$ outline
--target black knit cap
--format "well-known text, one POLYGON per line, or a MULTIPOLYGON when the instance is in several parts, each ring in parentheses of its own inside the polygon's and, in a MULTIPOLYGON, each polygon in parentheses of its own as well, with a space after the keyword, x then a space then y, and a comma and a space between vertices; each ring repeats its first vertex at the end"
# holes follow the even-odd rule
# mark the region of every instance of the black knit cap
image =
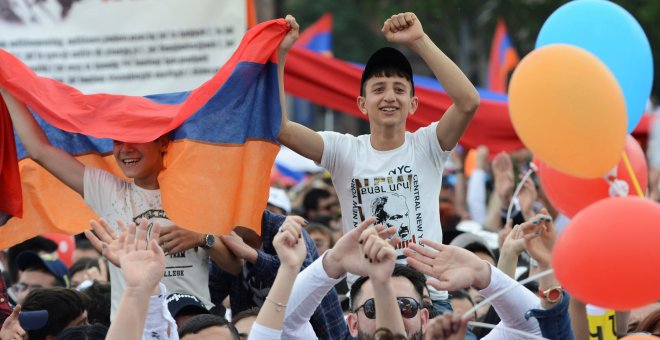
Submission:
POLYGON ((362 74, 360 86, 360 94, 364 97, 364 86, 367 81, 374 76, 384 74, 388 76, 392 74, 403 74, 405 78, 409 79, 412 87, 412 95, 414 95, 414 88, 412 68, 407 58, 397 49, 390 47, 383 47, 372 54, 367 63, 362 74))

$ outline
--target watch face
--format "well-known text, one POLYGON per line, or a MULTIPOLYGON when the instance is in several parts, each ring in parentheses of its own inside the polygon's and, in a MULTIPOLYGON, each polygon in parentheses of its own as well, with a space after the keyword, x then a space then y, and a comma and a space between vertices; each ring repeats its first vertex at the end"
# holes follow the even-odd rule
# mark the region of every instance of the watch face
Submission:
POLYGON ((215 241, 215 239, 213 235, 207 235, 206 238, 206 247, 210 248, 211 247, 214 245, 215 241))
POLYGON ((551 301, 555 301, 559 299, 561 295, 561 290, 559 289, 553 289, 547 292, 547 299, 551 301))

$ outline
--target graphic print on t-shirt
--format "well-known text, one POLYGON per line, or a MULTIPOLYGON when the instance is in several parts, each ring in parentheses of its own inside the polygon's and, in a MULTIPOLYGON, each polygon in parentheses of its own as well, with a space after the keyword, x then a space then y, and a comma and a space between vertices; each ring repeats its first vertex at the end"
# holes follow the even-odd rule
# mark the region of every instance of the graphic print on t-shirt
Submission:
MULTIPOLYGON (((166 266, 164 274, 164 277, 185 277, 185 268, 193 268, 192 264, 177 263, 177 258, 185 262, 186 255, 186 251, 182 251, 174 254, 165 254, 170 257, 166 262, 166 266)), ((148 220, 148 230, 147 234, 151 236, 151 231, 155 222, 159 222, 161 226, 173 225, 167 216, 164 210, 160 209, 150 209, 133 218, 133 223, 139 224, 139 221, 144 218, 148 220)))
POLYGON ((388 172, 387 176, 379 176, 364 178, 353 178, 351 185, 353 200, 353 226, 357 227, 360 222, 371 216, 376 216, 376 223, 388 228, 395 227, 401 240, 396 247, 400 258, 403 258, 402 249, 407 247, 412 243, 417 243, 423 236, 423 226, 418 178, 412 166, 404 165, 396 167, 388 172))

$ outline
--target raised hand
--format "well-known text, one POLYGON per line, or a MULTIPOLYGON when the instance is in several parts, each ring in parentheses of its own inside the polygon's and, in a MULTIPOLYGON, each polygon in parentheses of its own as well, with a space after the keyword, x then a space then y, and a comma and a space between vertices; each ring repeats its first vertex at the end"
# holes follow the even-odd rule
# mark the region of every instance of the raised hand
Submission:
POLYGON ((514 189, 514 182, 513 165, 511 159, 508 154, 504 152, 500 152, 492 161, 492 170, 495 182, 495 189, 502 204, 503 208, 507 208, 512 198, 514 189))
POLYGON ((0 331, 0 339, 2 340, 27 339, 27 333, 21 326, 19 320, 19 316, 21 309, 21 305, 17 305, 12 312, 9 317, 5 320, 3 325, 0 331))
POLYGON ((417 40, 423 38, 425 34, 422 27, 421 23, 414 13, 406 12, 393 15, 385 21, 381 31, 389 43, 411 44, 417 40))
POLYGON ((534 215, 534 203, 536 202, 538 195, 534 181, 530 178, 528 178, 519 192, 518 197, 520 204, 521 211, 525 219, 531 219, 534 215))
POLYGON ((521 230, 521 225, 517 225, 512 228, 510 226, 510 221, 507 225, 510 231, 506 237, 501 247, 501 251, 513 254, 516 257, 520 255, 525 249, 522 228, 521 230))
POLYGON ((123 247, 121 251, 117 252, 121 267, 124 274, 126 290, 130 290, 146 294, 150 294, 158 284, 162 278, 165 270, 165 257, 163 251, 154 237, 147 243, 147 226, 143 221, 137 229, 134 224, 129 225, 127 235, 123 240, 123 247))
POLYGON ((539 264, 539 268, 549 268, 551 263, 552 251, 557 237, 557 233, 551 218, 548 213, 548 211, 544 208, 541 213, 536 215, 532 220, 521 225, 521 230, 524 236, 524 244, 525 248, 531 257, 535 259, 539 264))
MULTIPOLYGON (((362 276, 367 276, 367 272, 369 265, 369 261, 363 261, 364 255, 361 251, 359 240, 362 233, 374 224, 377 219, 374 217, 369 217, 355 228, 349 232, 345 234, 335 243, 334 247, 327 251, 323 261, 323 266, 327 274, 331 277, 336 278, 340 277, 348 272, 362 276)), ((386 239, 390 237, 396 233, 396 228, 392 227, 388 228, 384 228, 381 226, 375 226, 381 238, 386 239)), ((393 245, 399 241, 398 236, 388 241, 393 245)))
POLYGON ((299 25, 296 20, 292 15, 286 15, 285 19, 290 30, 284 38, 278 47, 278 52, 279 56, 286 55, 290 49, 295 43, 298 38, 299 34, 299 25))
POLYGON ((354 261, 364 261, 367 269, 367 276, 376 281, 384 282, 389 280, 394 269, 395 261, 397 257, 396 251, 392 245, 386 240, 382 239, 374 228, 370 228, 363 231, 360 236, 360 249, 363 255, 363 259, 354 259, 354 261))
POLYGON ((277 253, 281 263, 281 266, 284 266, 290 269, 295 269, 299 271, 306 256, 306 245, 302 235, 303 224, 295 219, 287 219, 282 225, 279 230, 273 241, 273 245, 277 253))
POLYGON ((427 323, 424 335, 425 340, 443 339, 446 340, 461 340, 465 339, 467 331, 467 324, 468 320, 461 319, 460 314, 453 314, 450 312, 447 312, 432 319, 427 323))
POLYGON ((175 225, 164 227, 160 227, 160 236, 158 239, 162 247, 163 251, 170 254, 174 254, 198 247, 205 243, 205 235, 184 229, 175 225))
POLYGON ((100 219, 99 221, 90 220, 90 224, 94 232, 88 230, 83 232, 92 245, 98 251, 110 262, 116 266, 120 266, 117 254, 118 251, 123 248, 123 238, 127 231, 126 225, 120 220, 116 221, 120 229, 120 236, 118 237, 115 232, 113 227, 104 219, 100 219))
POLYGON ((446 290, 451 291, 472 286, 478 289, 482 289, 488 286, 490 282, 490 265, 469 251, 458 247, 445 245, 426 239, 421 239, 426 248, 416 244, 412 244, 404 250, 409 265, 421 272, 434 278, 427 280, 427 283, 439 290, 446 290))

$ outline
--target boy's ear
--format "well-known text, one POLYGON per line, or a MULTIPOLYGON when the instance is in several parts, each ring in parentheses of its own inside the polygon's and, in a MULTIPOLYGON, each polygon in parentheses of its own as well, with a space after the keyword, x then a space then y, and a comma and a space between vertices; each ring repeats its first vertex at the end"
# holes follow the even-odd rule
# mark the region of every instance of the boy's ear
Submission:
POLYGON ((417 96, 413 96, 411 99, 411 105, 409 115, 413 115, 416 111, 418 109, 419 101, 417 96))
POLYGON ((367 115, 366 102, 366 98, 362 96, 358 96, 357 99, 357 104, 358 108, 363 114, 367 115))
POLYGON ((164 135, 160 137, 159 137, 158 141, 160 144, 160 148, 162 152, 168 151, 167 150, 169 143, 169 137, 168 135, 164 135))

